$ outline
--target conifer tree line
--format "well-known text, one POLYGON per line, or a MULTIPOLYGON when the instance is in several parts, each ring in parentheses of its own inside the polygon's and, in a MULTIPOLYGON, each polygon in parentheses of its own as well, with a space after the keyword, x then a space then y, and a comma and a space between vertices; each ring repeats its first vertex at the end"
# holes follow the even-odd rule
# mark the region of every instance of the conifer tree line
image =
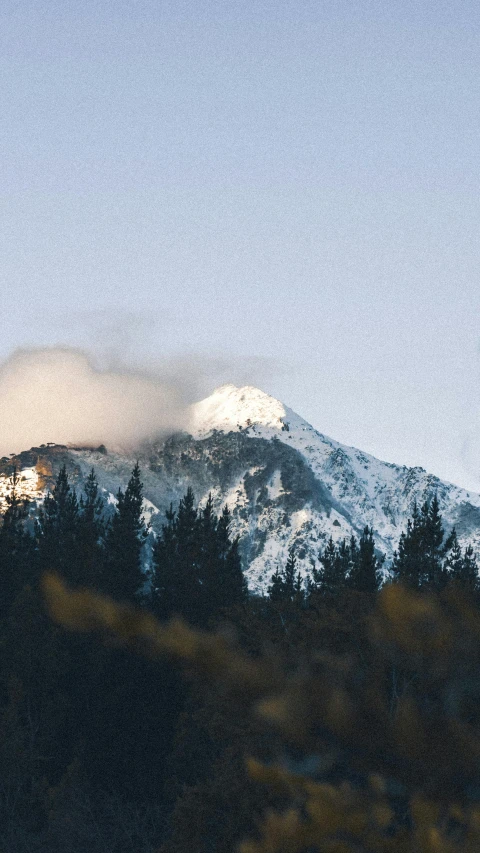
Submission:
POLYGON ((289 549, 288 560, 283 568, 278 568, 272 576, 268 592, 272 600, 308 601, 309 596, 320 593, 331 597, 348 590, 366 593, 376 593, 384 582, 397 582, 416 590, 441 590, 450 583, 458 584, 472 592, 479 592, 478 563, 473 548, 470 544, 462 552, 455 526, 446 538, 439 506, 438 498, 435 494, 431 500, 426 500, 419 509, 416 501, 405 531, 401 533, 397 549, 394 553, 392 565, 383 573, 385 557, 377 552, 372 528, 367 525, 359 539, 352 535, 349 540, 344 538, 336 543, 331 536, 326 545, 319 553, 319 561, 303 581, 300 573, 296 569, 296 560, 293 547, 289 549))
POLYGON ((147 565, 145 546, 150 529, 143 516, 143 489, 140 470, 137 462, 125 490, 118 489, 114 514, 107 513, 94 470, 90 472, 80 498, 70 483, 65 466, 61 467, 52 491, 48 493, 36 517, 31 532, 25 523, 29 507, 18 498, 18 473, 13 471, 7 505, 0 530, 0 550, 2 591, 0 607, 8 609, 22 585, 34 582, 45 571, 56 572, 72 585, 90 587, 120 600, 147 605, 162 618, 177 614, 196 624, 207 625, 210 619, 223 608, 246 599, 247 589, 241 566, 237 540, 230 539, 231 516, 226 505, 219 517, 215 516, 211 494, 202 510, 196 507, 193 491, 190 487, 176 510, 171 506, 160 534, 153 545, 151 565, 147 565))
POLYGON ((153 851, 166 835, 165 825, 183 779, 189 777, 189 763, 176 761, 174 782, 170 761, 187 702, 187 690, 170 664, 159 666, 126 651, 102 646, 96 639, 72 635, 59 630, 47 615, 40 591, 40 580, 45 572, 55 572, 75 588, 91 588, 116 600, 147 608, 163 619, 178 615, 200 628, 212 627, 230 610, 246 601, 247 593, 236 540, 230 536, 230 513, 226 507, 217 517, 211 497, 200 510, 190 489, 176 508, 170 507, 164 527, 148 549, 149 527, 144 518, 141 473, 137 463, 125 489, 119 489, 114 509, 106 505, 92 469, 79 496, 62 466, 54 486, 33 518, 19 495, 19 476, 14 470, 0 531, 0 849, 4 851, 106 851, 153 851))
MULTIPOLYGON (((90 472, 80 498, 70 484, 65 465, 61 468, 52 492, 47 494, 35 520, 33 531, 27 529, 28 506, 18 498, 18 474, 14 470, 0 533, 0 557, 2 568, 0 579, 0 608, 8 609, 22 585, 33 582, 45 570, 57 572, 72 585, 92 587, 117 599, 145 603, 162 619, 177 613, 193 624, 207 625, 210 619, 223 608, 246 600, 248 592, 240 561, 238 539, 231 541, 231 514, 226 505, 219 517, 215 516, 211 494, 202 510, 196 506, 193 490, 189 488, 176 509, 170 507, 160 534, 155 538, 150 567, 145 564, 145 545, 150 530, 143 516, 143 487, 138 462, 125 489, 118 489, 114 514, 107 514, 94 469, 90 472)), ((440 589, 453 580, 475 590, 478 584, 478 563, 472 546, 461 549, 455 527, 446 538, 437 498, 435 494, 419 508, 415 501, 406 529, 401 534, 391 567, 383 572, 385 559, 376 549, 373 531, 367 524, 358 540, 355 536, 335 542, 331 536, 318 556, 318 562, 304 578, 298 570, 294 546, 290 547, 285 565, 279 565, 271 578, 267 593, 271 600, 305 601, 313 592, 334 595, 348 589, 368 593, 375 593, 385 580, 397 581, 415 589, 426 588, 440 589)))
MULTIPOLYGON (((249 596, 241 566, 238 540, 231 536, 231 517, 227 507, 217 516, 211 495, 200 508, 191 489, 168 512, 160 533, 153 539, 143 514, 143 488, 138 463, 125 489, 119 489, 114 509, 106 506, 93 469, 78 495, 63 467, 33 522, 19 494, 18 472, 13 471, 6 509, 0 527, 0 848, 16 853, 105 853, 182 853, 186 850, 228 852, 248 833, 264 809, 281 802, 247 778, 244 753, 262 751, 267 760, 277 748, 270 736, 265 739, 253 723, 234 714, 228 697, 180 679, 175 666, 140 657, 133 651, 101 643, 97 637, 68 633, 54 624, 46 612, 38 584, 44 572, 55 572, 74 588, 89 588, 153 612, 161 621, 178 616, 202 631, 230 622, 247 652, 257 657, 266 646, 280 649, 294 664, 310 647, 354 654, 364 641, 363 621, 382 584, 391 583, 426 592, 457 585, 478 599, 478 566, 472 547, 461 550, 455 528, 446 537, 436 496, 417 508, 416 504, 389 568, 375 546, 373 530, 367 525, 359 537, 326 542, 308 576, 302 577, 294 547, 272 575, 266 597, 249 596)), ((395 674, 395 691, 402 678, 395 674)))

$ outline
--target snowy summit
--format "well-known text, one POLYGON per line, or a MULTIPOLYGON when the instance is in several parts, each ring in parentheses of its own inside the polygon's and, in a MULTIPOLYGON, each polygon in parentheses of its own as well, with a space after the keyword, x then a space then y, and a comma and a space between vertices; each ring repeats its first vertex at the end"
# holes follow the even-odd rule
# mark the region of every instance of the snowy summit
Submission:
POLYGON ((259 389, 252 386, 237 387, 232 384, 227 384, 215 390, 212 395, 192 407, 192 434, 196 437, 204 437, 214 430, 220 430, 225 432, 248 428, 253 425, 282 429, 283 420, 286 416, 286 410, 282 403, 259 389))
POLYGON ((385 463, 357 449, 345 446, 318 431, 288 407, 256 387, 227 384, 215 390, 210 396, 191 407, 190 433, 181 432, 139 449, 134 455, 55 446, 34 448, 0 464, 0 502, 5 500, 8 477, 14 463, 19 471, 22 489, 33 499, 32 489, 37 491, 39 502, 46 488, 51 487, 60 465, 65 463, 78 490, 94 466, 101 487, 113 500, 119 486, 125 487, 136 458, 140 461, 144 485, 145 511, 154 529, 159 528, 171 503, 175 506, 190 486, 201 505, 211 492, 217 512, 227 503, 232 513, 232 535, 239 535, 242 560, 252 590, 264 590, 277 566, 284 564, 290 546, 294 547, 300 571, 309 571, 330 536, 336 541, 360 534, 366 524, 373 528, 377 546, 390 560, 416 501, 420 505, 436 493, 447 533, 455 524, 462 546, 470 544, 480 553, 480 496, 443 481, 423 469, 385 463))

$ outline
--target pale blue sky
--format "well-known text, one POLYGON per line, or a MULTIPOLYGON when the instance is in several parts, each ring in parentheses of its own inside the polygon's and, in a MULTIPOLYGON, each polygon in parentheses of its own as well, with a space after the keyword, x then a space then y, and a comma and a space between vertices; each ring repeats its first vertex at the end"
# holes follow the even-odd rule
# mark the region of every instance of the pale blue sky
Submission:
POLYGON ((110 328, 106 345, 137 360, 179 357, 188 364, 210 355, 212 383, 223 361, 234 381, 247 379, 284 400, 323 432, 394 462, 421 465, 444 477, 480 490, 479 287, 480 6, 467 0, 421 2, 284 2, 109 0, 4 0, 0 14, 1 166, 0 236, 2 329, 0 355, 6 356, 17 346, 45 344, 103 345, 97 329, 110 328))

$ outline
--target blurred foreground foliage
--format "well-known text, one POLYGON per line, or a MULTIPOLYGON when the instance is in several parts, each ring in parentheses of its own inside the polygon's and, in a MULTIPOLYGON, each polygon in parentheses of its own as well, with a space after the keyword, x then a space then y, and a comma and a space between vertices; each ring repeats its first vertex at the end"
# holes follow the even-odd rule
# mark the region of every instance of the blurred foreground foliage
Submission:
POLYGON ((239 845, 242 853, 347 853, 351 851, 387 851, 430 853, 468 853, 480 850, 480 611, 473 595, 453 583, 441 592, 415 591, 396 584, 388 584, 375 596, 349 590, 333 604, 320 598, 303 611, 290 601, 271 606, 256 619, 251 609, 246 624, 238 617, 235 632, 225 627, 212 634, 191 628, 179 619, 161 623, 143 609, 122 605, 93 592, 69 589, 57 575, 45 575, 42 590, 54 621, 72 631, 98 634, 105 642, 133 649, 151 658, 176 659, 199 684, 214 685, 216 698, 205 705, 211 731, 217 725, 216 738, 227 738, 222 759, 207 784, 190 786, 189 797, 178 800, 174 818, 184 833, 163 844, 165 853, 228 849, 228 833, 219 841, 219 828, 211 829, 212 822, 235 822, 237 799, 245 797, 244 809, 253 811, 250 838, 239 845), (264 799, 247 787, 251 782, 265 791, 264 799), (245 787, 239 779, 243 771, 250 782, 245 787), (255 627, 269 622, 269 632, 255 627))

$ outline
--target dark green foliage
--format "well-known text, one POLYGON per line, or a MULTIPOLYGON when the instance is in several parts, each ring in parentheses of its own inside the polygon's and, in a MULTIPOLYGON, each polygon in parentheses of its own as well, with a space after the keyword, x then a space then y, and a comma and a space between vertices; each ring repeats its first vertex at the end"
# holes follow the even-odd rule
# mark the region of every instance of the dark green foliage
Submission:
POLYGON ((412 518, 408 520, 406 532, 401 533, 398 550, 395 554, 392 569, 394 578, 412 588, 417 589, 427 586, 431 588, 440 589, 444 586, 448 579, 444 564, 444 549, 443 545, 444 531, 436 494, 430 502, 426 500, 419 511, 415 502, 413 510, 412 518))
POLYGON ((446 541, 444 549, 445 555, 444 567, 450 579, 461 577, 463 566, 463 557, 456 530, 454 526, 446 541))
MULTIPOLYGON (((136 654, 151 646, 119 647, 120 642, 102 644, 98 636, 65 632, 48 618, 36 585, 40 570, 54 568, 75 585, 109 590, 116 598, 145 602, 146 526, 142 517, 142 486, 137 465, 109 524, 93 470, 78 501, 64 467, 40 514, 33 540, 26 531, 27 509, 17 498, 16 473, 0 532, 0 849, 15 853, 176 853, 231 853, 246 836, 252 837, 268 809, 296 808, 300 829, 309 819, 302 792, 292 798, 293 787, 303 778, 319 784, 311 796, 337 796, 337 807, 348 788, 363 798, 375 770, 407 787, 420 781, 441 794, 450 782, 465 800, 477 796, 469 781, 478 775, 478 746, 463 738, 478 722, 477 562, 471 547, 462 552, 455 529, 443 543, 443 525, 436 500, 415 509, 399 545, 395 564, 410 584, 422 588, 420 594, 409 593, 399 584, 388 584, 377 597, 380 563, 370 527, 357 539, 326 542, 305 593, 293 548, 271 579, 269 599, 247 595, 228 508, 217 517, 211 496, 200 510, 190 489, 175 512, 172 507, 154 549, 150 602, 161 617, 179 614, 202 629, 221 624, 218 638, 184 629, 184 654, 199 644, 184 682, 169 659, 158 661, 136 654), (261 783, 246 770, 245 755, 265 761, 265 774, 293 774, 285 791, 261 783), (468 788, 462 775, 447 776, 460 747, 470 755, 468 788), (216 680, 232 653, 232 675, 224 682, 216 680), (445 714, 464 728, 442 728, 445 714), (452 584, 431 600, 430 587, 452 584), (421 645, 410 654, 414 631, 421 645), (209 653, 214 677, 206 676, 209 653), (443 643, 454 643, 446 656, 443 643), (406 771, 413 759, 411 782, 406 771), (408 746, 399 756, 398 742, 408 746)), ((287 822, 258 851, 315 850, 320 846, 289 832, 287 822)), ((391 850, 388 833, 377 848, 364 838, 353 849, 391 850)), ((405 826, 408 802, 381 794, 398 811, 405 826)), ((181 648, 182 629, 160 625, 158 634, 173 632, 175 649, 181 648)), ((139 624, 150 624, 143 605, 138 614, 139 624)), ((349 831, 354 834, 360 825, 353 820, 349 831)), ((406 843, 405 851, 425 848, 406 843)), ((325 827, 324 810, 317 826, 325 827)))
POLYGON ((79 583, 81 572, 77 549, 78 518, 79 508, 76 493, 70 486, 65 465, 59 471, 52 493, 47 494, 43 506, 39 512, 35 527, 35 533, 37 560, 40 573, 47 571, 56 571, 73 583, 79 583))
POLYGON ((344 539, 339 547, 336 546, 331 536, 327 544, 319 556, 320 568, 316 567, 313 568, 309 586, 311 591, 316 590, 329 595, 335 595, 346 586, 346 578, 349 567, 349 550, 344 539))
POLYGON ((217 568, 216 572, 221 573, 222 583, 223 588, 222 593, 221 606, 231 606, 245 601, 248 596, 248 586, 242 570, 239 552, 239 538, 231 539, 231 512, 226 504, 218 521, 216 532, 217 568))
POLYGON ((70 485, 66 467, 61 467, 53 491, 46 497, 35 524, 35 535, 37 576, 44 571, 56 571, 74 585, 102 588, 103 541, 105 533, 104 510, 103 502, 98 493, 98 486, 93 469, 86 482, 83 494, 78 501, 76 492, 70 485))
POLYGON ((319 552, 320 568, 314 567, 309 583, 309 589, 311 593, 319 593, 329 596, 338 596, 344 589, 350 589, 365 593, 375 593, 379 588, 381 581, 380 568, 384 561, 376 556, 373 530, 366 525, 359 542, 352 535, 348 542, 344 538, 337 546, 331 536, 323 551, 319 552))
POLYGON ((373 529, 366 526, 360 539, 357 547, 355 542, 355 548, 351 547, 350 551, 351 555, 351 568, 347 580, 347 586, 360 592, 371 593, 375 593, 379 588, 381 580, 380 575, 380 563, 375 553, 375 542, 373 536, 373 529))
POLYGON ((445 555, 444 570, 449 580, 453 581, 467 588, 473 592, 478 588, 478 566, 475 554, 471 545, 466 548, 463 553, 459 544, 455 526, 446 541, 445 546, 445 555))
POLYGON ((181 615, 193 624, 205 626, 226 608, 240 603, 246 599, 247 590, 241 567, 237 540, 230 541, 230 513, 226 506, 219 519, 213 512, 213 501, 210 495, 203 510, 197 510, 192 489, 188 489, 176 512, 171 507, 161 534, 158 538, 153 551, 152 597, 154 610, 162 619, 174 615, 181 615))
POLYGON ((425 502, 421 511, 421 526, 424 566, 423 573, 425 582, 432 587, 441 588, 446 581, 443 564, 443 551, 442 547, 444 534, 437 496, 435 494, 430 503, 425 502))
POLYGON ((18 484, 19 480, 17 472, 14 468, 10 481, 10 489, 6 498, 7 508, 1 521, 0 532, 0 617, 6 614, 24 584, 31 580, 32 546, 32 541, 25 528, 25 521, 28 516, 28 505, 18 497, 18 484))
POLYGON ((395 579, 414 589, 419 589, 422 579, 421 543, 419 529, 419 517, 416 503, 415 502, 413 514, 413 521, 409 518, 407 522, 407 530, 401 533, 398 549, 394 554, 394 558, 392 568, 393 575, 395 579))
MULTIPOLYGON (((105 555, 101 586, 103 590, 120 600, 132 601, 136 599, 145 583, 145 575, 142 562, 143 549, 148 535, 148 528, 142 515, 143 499, 143 485, 140 478, 140 469, 137 462, 124 493, 120 488, 117 494, 117 503, 114 514, 108 525, 105 540, 105 555)), ((89 509, 90 517, 95 518, 95 510, 89 509)), ((94 507, 95 499, 93 491, 90 500, 94 507)))
POLYGON ((426 501, 420 510, 414 505, 412 518, 408 519, 407 530, 401 534, 398 549, 394 556, 392 571, 394 579, 413 589, 427 588, 441 590, 450 582, 455 582, 474 592, 478 586, 478 567, 475 555, 470 545, 462 554, 455 527, 444 542, 444 530, 437 497, 435 495, 430 502, 426 501))
POLYGON ((289 548, 287 563, 281 571, 277 568, 276 572, 272 576, 268 592, 271 602, 278 602, 285 601, 294 602, 300 602, 303 598, 303 583, 300 573, 296 571, 296 558, 294 554, 294 547, 289 548))
POLYGON ((473 590, 478 590, 479 579, 478 576, 478 562, 472 546, 470 545, 465 548, 463 558, 463 562, 459 578, 460 582, 465 584, 473 590))
POLYGON ((104 503, 99 493, 98 484, 93 467, 84 486, 84 495, 80 497, 77 534, 81 566, 81 584, 94 588, 101 585, 101 569, 103 558, 103 544, 105 533, 104 503))

